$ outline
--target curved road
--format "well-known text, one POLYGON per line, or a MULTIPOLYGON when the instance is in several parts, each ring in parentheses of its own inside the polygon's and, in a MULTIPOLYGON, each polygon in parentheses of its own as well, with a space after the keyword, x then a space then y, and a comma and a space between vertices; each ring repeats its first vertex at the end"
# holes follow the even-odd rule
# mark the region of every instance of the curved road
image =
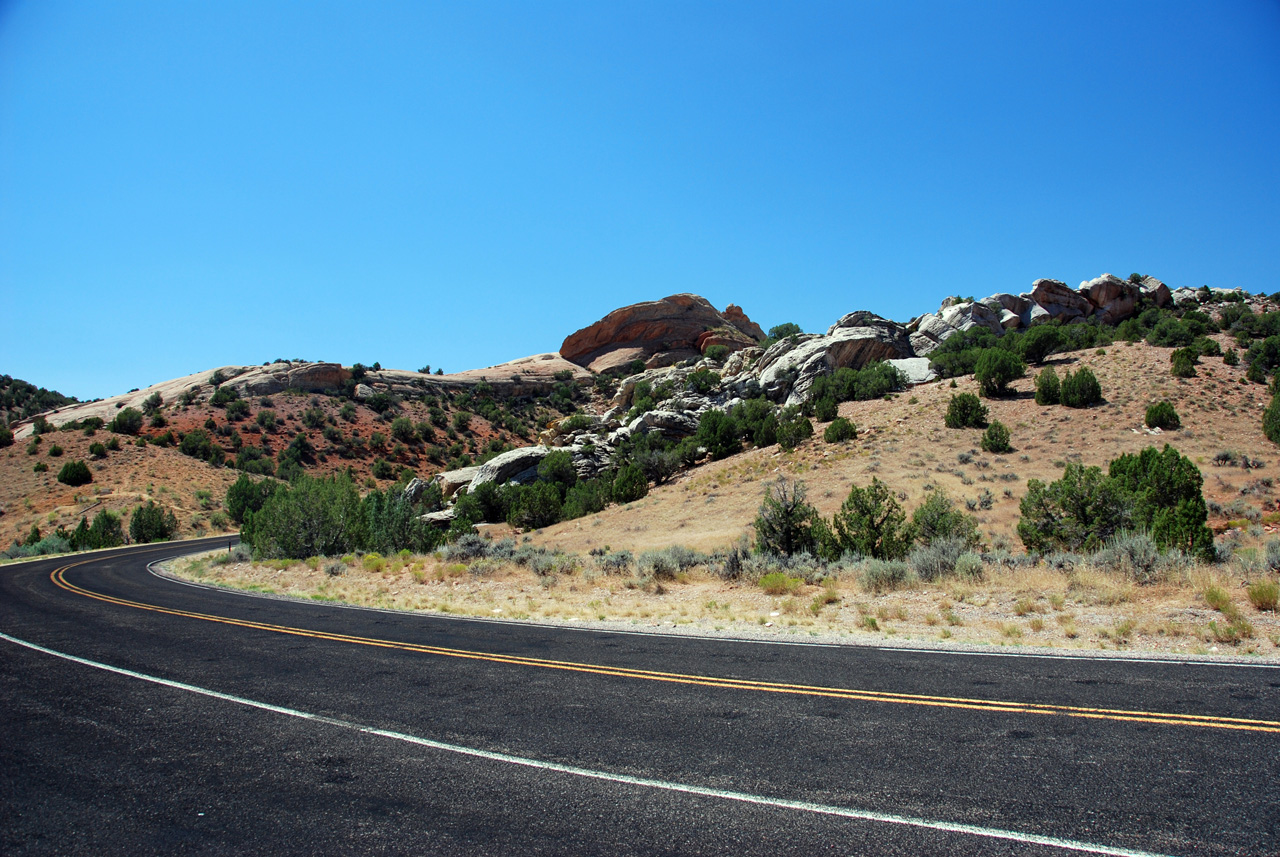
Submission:
POLYGON ((1280 669, 1263 666, 962 654, 631 635, 402 614, 254 597, 164 580, 147 571, 154 560, 226 542, 211 540, 134 548, 0 567, 0 853, 7 854, 842 854, 1280 854, 1280 669))

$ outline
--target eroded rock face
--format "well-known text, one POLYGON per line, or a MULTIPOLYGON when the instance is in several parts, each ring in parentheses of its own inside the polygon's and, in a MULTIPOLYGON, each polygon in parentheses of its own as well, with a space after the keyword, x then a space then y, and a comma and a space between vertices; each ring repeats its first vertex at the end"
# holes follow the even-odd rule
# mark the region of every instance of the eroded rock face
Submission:
POLYGON ((532 446, 507 451, 479 466, 469 484, 468 491, 473 491, 480 485, 490 481, 502 484, 511 481, 523 483, 536 478, 537 465, 553 450, 544 446, 532 446))
POLYGON ((305 364, 275 363, 265 366, 251 368, 227 383, 243 396, 273 395, 291 389, 314 393, 340 389, 352 373, 337 363, 311 363, 305 364))
POLYGON ((983 302, 970 302, 958 303, 948 298, 937 314, 927 313, 915 321, 909 340, 915 355, 926 356, 953 334, 976 327, 984 327, 998 333, 1005 329, 1002 313, 983 302))
POLYGON ((1096 314, 1102 323, 1115 324, 1132 316, 1142 292, 1137 285, 1121 279, 1108 272, 1099 277, 1082 283, 1078 291, 1096 308, 1096 314))
POLYGON ((613 311, 599 321, 570 335, 561 345, 560 354, 564 359, 597 372, 626 365, 636 359, 642 359, 652 368, 656 365, 671 365, 690 356, 696 356, 712 344, 721 344, 733 350, 753 346, 763 338, 763 333, 737 306, 720 313, 705 298, 690 294, 678 294, 660 300, 635 304, 613 311))
POLYGON ((1172 302, 1171 292, 1165 283, 1152 276, 1145 276, 1140 279, 1139 287, 1143 296, 1152 300, 1157 307, 1164 307, 1172 302))
POLYGON ((831 327, 828 335, 809 335, 780 341, 765 352, 758 362, 760 387, 770 399, 796 405, 803 401, 816 377, 845 367, 858 369, 872 361, 914 357, 906 328, 867 311, 848 315, 831 327))
POLYGON ((1086 318, 1094 313, 1095 306, 1086 298, 1060 281, 1051 279, 1038 279, 1033 284, 1032 292, 1027 296, 1032 300, 1052 318, 1063 322, 1086 318))

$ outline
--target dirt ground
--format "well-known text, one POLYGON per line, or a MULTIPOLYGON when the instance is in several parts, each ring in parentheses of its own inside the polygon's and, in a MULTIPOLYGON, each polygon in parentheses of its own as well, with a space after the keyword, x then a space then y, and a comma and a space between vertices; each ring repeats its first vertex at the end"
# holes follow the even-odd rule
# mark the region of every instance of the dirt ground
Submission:
POLYGON ((1253 609, 1232 565, 1193 567, 1175 583, 1139 587, 1116 575, 1083 567, 1072 569, 988 567, 981 581, 952 580, 879 594, 862 589, 854 574, 817 586, 797 585, 792 591, 771 595, 751 582, 726 583, 702 566, 662 585, 599 571, 588 556, 573 573, 542 577, 513 564, 449 562, 436 556, 363 557, 254 564, 219 552, 172 562, 166 571, 180 578, 285 597, 395 609, 613 630, 958 649, 1049 650, 1205 657, 1238 657, 1254 661, 1280 662, 1280 615, 1253 609), (1205 592, 1215 586, 1225 592, 1249 628, 1231 635, 1225 615, 1207 604, 1205 592))

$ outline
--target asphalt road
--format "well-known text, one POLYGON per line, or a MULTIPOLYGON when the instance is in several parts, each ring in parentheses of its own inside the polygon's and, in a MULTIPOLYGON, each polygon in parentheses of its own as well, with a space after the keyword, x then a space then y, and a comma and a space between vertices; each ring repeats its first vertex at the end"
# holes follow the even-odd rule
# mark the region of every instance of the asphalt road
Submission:
POLYGON ((149 561, 210 546, 192 541, 0 567, 0 853, 6 854, 949 854, 1280 854, 1280 669, 1262 666, 969 655, 604 633, 374 611, 253 597, 161 580, 146 569, 149 561))

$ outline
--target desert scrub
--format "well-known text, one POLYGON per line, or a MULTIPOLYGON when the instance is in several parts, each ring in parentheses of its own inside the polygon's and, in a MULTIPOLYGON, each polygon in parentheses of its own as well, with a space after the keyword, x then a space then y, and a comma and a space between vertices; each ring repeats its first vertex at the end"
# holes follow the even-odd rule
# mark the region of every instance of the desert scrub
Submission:
POLYGON ((958 429, 967 427, 984 428, 987 424, 987 409, 974 394, 967 393, 962 393, 951 396, 944 422, 948 428, 958 429))
POLYGON ((998 420, 992 420, 982 437, 980 443, 982 450, 993 453, 1008 453, 1013 451, 1010 442, 1010 434, 1008 428, 998 420))
POLYGON ((1163 430, 1172 430, 1180 428, 1180 419, 1173 405, 1167 401, 1161 401, 1148 407, 1145 414, 1145 425, 1149 428, 1159 428, 1163 430))
POLYGON ((864 563, 860 574, 859 581, 864 590, 875 593, 891 591, 912 586, 916 581, 916 576, 907 562, 899 560, 868 559, 864 563))
POLYGON ((759 581, 759 585, 766 594, 773 595, 785 595, 794 593, 803 582, 800 578, 791 577, 784 572, 777 571, 768 573, 762 576, 759 581))
POLYGON ((1276 611, 1278 601, 1280 601, 1280 585, 1276 581, 1266 580, 1262 580, 1249 584, 1246 588, 1247 597, 1254 608, 1259 611, 1272 612, 1276 611))

